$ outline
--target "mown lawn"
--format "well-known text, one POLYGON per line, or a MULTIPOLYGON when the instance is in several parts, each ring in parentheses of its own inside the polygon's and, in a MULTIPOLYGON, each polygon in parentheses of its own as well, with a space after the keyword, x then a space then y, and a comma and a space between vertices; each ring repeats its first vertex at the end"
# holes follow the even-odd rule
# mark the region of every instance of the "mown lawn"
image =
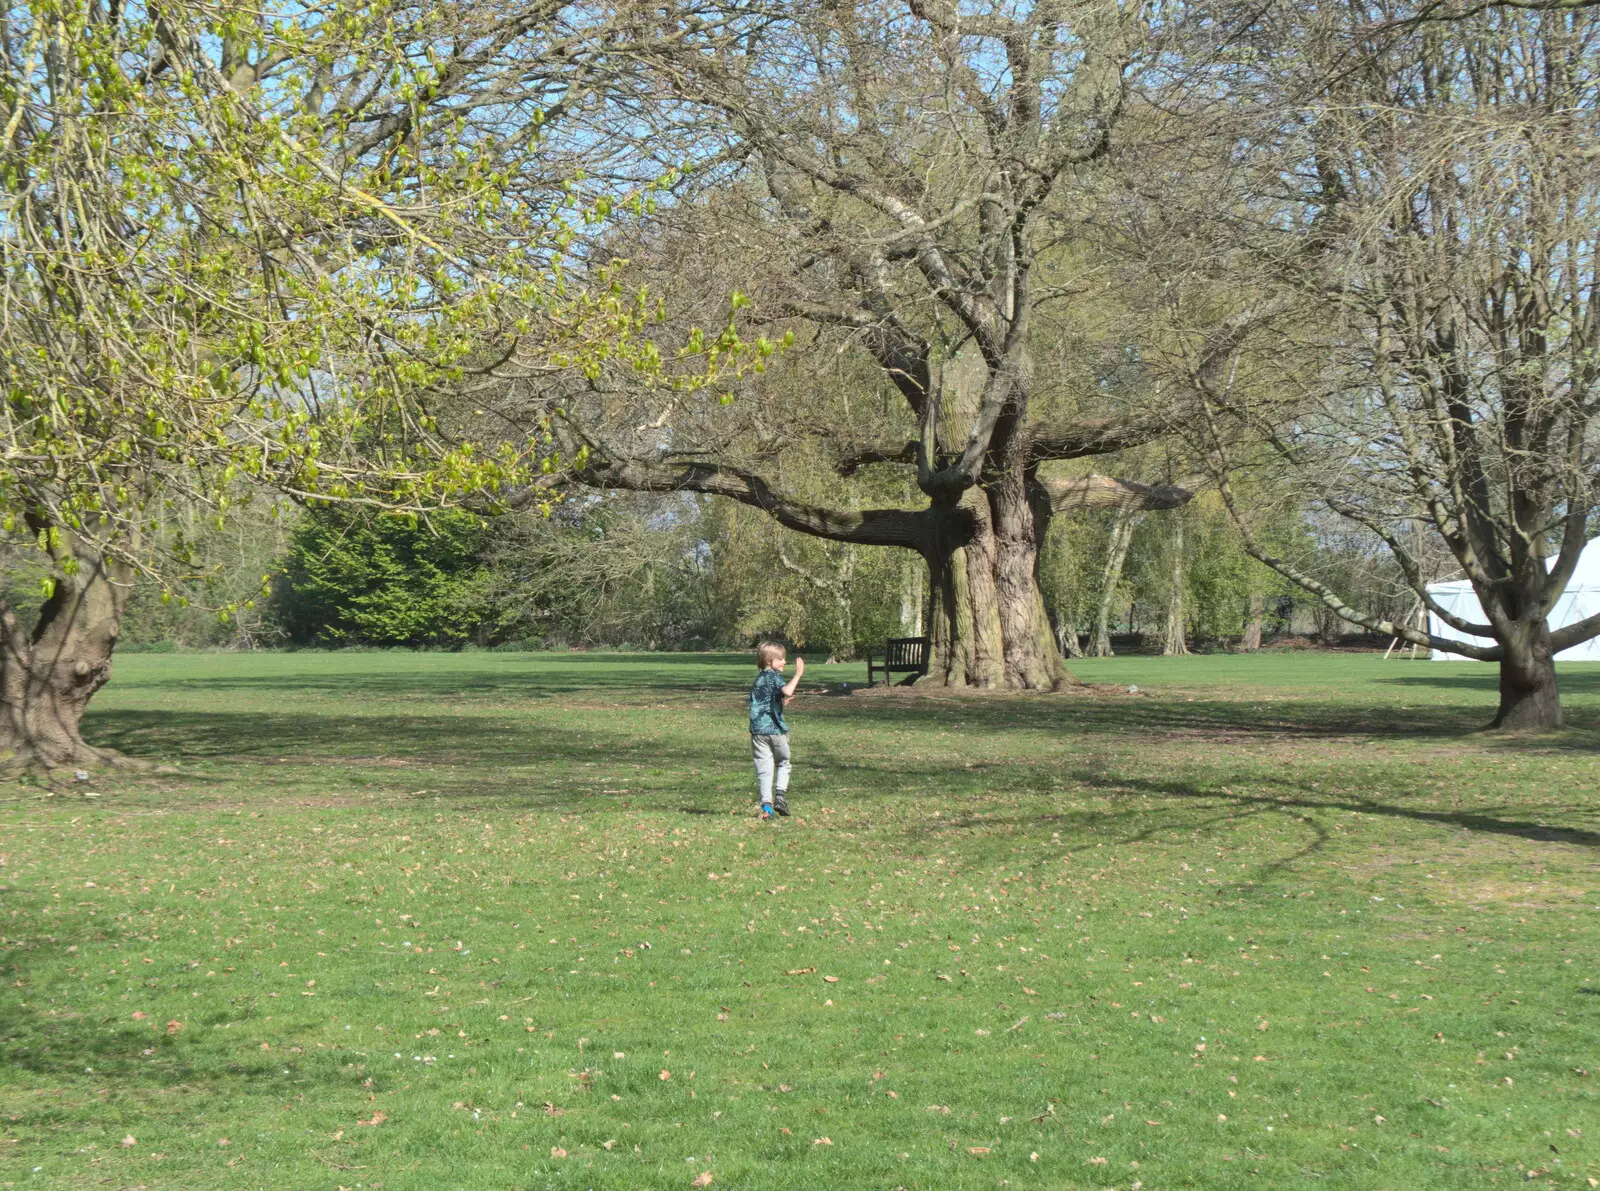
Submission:
MULTIPOLYGON (((1532 742, 1475 735, 1495 701, 1490 668, 1306 654, 1085 662, 1079 673, 1121 690, 1057 696, 807 695, 793 709, 796 819, 755 820, 741 697, 755 671, 746 658, 700 656, 358 654, 127 656, 91 713, 90 737, 176 768, 59 791, 0 785, 1 1181, 7 1187, 427 1189, 716 1188, 1451 1188, 1600 1185, 1600 666, 1563 672, 1570 729, 1532 742)), ((808 689, 864 677, 863 667, 813 667, 808 689)))

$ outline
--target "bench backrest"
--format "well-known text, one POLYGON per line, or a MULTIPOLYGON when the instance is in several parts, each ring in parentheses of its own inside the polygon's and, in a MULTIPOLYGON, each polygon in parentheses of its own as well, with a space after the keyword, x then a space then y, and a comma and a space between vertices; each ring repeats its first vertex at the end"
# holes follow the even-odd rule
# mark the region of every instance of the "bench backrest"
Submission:
POLYGON ((930 639, 926 637, 910 637, 912 638, 889 639, 886 644, 885 669, 926 671, 928 667, 930 639))

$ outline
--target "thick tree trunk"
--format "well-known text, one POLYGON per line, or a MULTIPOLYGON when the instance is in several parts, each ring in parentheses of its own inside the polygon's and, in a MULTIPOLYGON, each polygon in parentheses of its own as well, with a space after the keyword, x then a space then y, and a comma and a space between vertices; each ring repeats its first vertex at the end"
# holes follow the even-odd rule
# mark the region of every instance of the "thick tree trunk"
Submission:
POLYGON ((1019 467, 1002 478, 989 493, 995 533, 995 586, 999 605, 1003 643, 1005 685, 1015 689, 1055 690, 1072 679, 1062 660, 1049 619, 1039 579, 1040 556, 1049 515, 1049 499, 1019 467))
POLYGON ((994 545, 992 527, 981 492, 973 488, 963 495, 960 506, 939 517, 928 553, 931 599, 930 633, 932 656, 928 681, 953 686, 999 687, 1004 683, 1003 649, 993 573, 994 545))
POLYGON ((1132 509, 1118 509, 1113 522, 1106 563, 1103 571, 1099 604, 1095 624, 1090 636, 1087 652, 1090 657, 1113 657, 1110 636, 1110 618, 1127 553, 1137 518, 1132 509))
POLYGON ((1264 595, 1254 591, 1249 598, 1248 618, 1245 624, 1240 644, 1241 651, 1248 652, 1259 651, 1261 647, 1264 617, 1264 595))
POLYGON ((932 661, 927 681, 952 686, 1053 690, 1070 680, 1051 630, 1037 576, 1038 545, 1032 513, 1026 500, 975 488, 966 491, 959 505, 941 514, 925 550, 930 572, 932 661))
POLYGON ((43 604, 32 633, 21 630, 13 610, 0 604, 0 772, 47 771, 119 763, 124 760, 114 751, 95 748, 82 739, 79 726, 90 699, 109 680, 113 653, 132 578, 119 566, 100 560, 81 560, 77 575, 57 575, 54 592, 43 604))
POLYGON ((1558 730, 1563 725, 1548 621, 1542 618, 1537 623, 1518 626, 1519 633, 1503 643, 1504 656, 1500 664, 1500 704, 1491 729, 1512 732, 1545 732, 1558 730))

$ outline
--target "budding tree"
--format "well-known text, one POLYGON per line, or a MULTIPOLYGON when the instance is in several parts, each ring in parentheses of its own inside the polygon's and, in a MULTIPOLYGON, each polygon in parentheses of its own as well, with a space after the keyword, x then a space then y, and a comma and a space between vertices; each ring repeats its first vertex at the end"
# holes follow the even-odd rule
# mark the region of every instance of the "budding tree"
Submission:
POLYGON ((179 503, 221 516, 254 487, 413 513, 499 489, 542 461, 537 433, 498 443, 440 424, 423 395, 457 384, 487 344, 518 342, 525 354, 571 368, 626 354, 634 307, 607 294, 560 293, 560 254, 575 221, 561 170, 544 151, 540 131, 582 100, 589 82, 559 51, 571 33, 559 5, 295 4, 167 3, 152 5, 42 0, 8 8, 0 29, 0 508, 5 533, 31 541, 52 563, 32 625, 0 606, 0 766, 50 768, 111 759, 83 741, 78 727, 89 698, 106 682, 131 583, 141 573, 174 595, 185 558, 181 534, 150 532, 179 503))

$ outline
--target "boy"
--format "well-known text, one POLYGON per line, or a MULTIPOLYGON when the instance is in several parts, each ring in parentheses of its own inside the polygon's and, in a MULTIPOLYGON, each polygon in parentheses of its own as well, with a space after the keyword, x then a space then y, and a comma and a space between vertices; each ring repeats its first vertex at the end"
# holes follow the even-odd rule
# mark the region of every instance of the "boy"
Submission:
POLYGON ((783 816, 790 815, 785 796, 790 779, 791 765, 787 725, 783 717, 783 709, 792 699, 804 669, 804 659, 797 657, 795 675, 785 684, 781 674, 786 664, 786 648, 779 643, 767 642, 759 646, 757 652, 758 676, 749 693, 749 726, 763 820, 772 818, 774 811, 783 816))

